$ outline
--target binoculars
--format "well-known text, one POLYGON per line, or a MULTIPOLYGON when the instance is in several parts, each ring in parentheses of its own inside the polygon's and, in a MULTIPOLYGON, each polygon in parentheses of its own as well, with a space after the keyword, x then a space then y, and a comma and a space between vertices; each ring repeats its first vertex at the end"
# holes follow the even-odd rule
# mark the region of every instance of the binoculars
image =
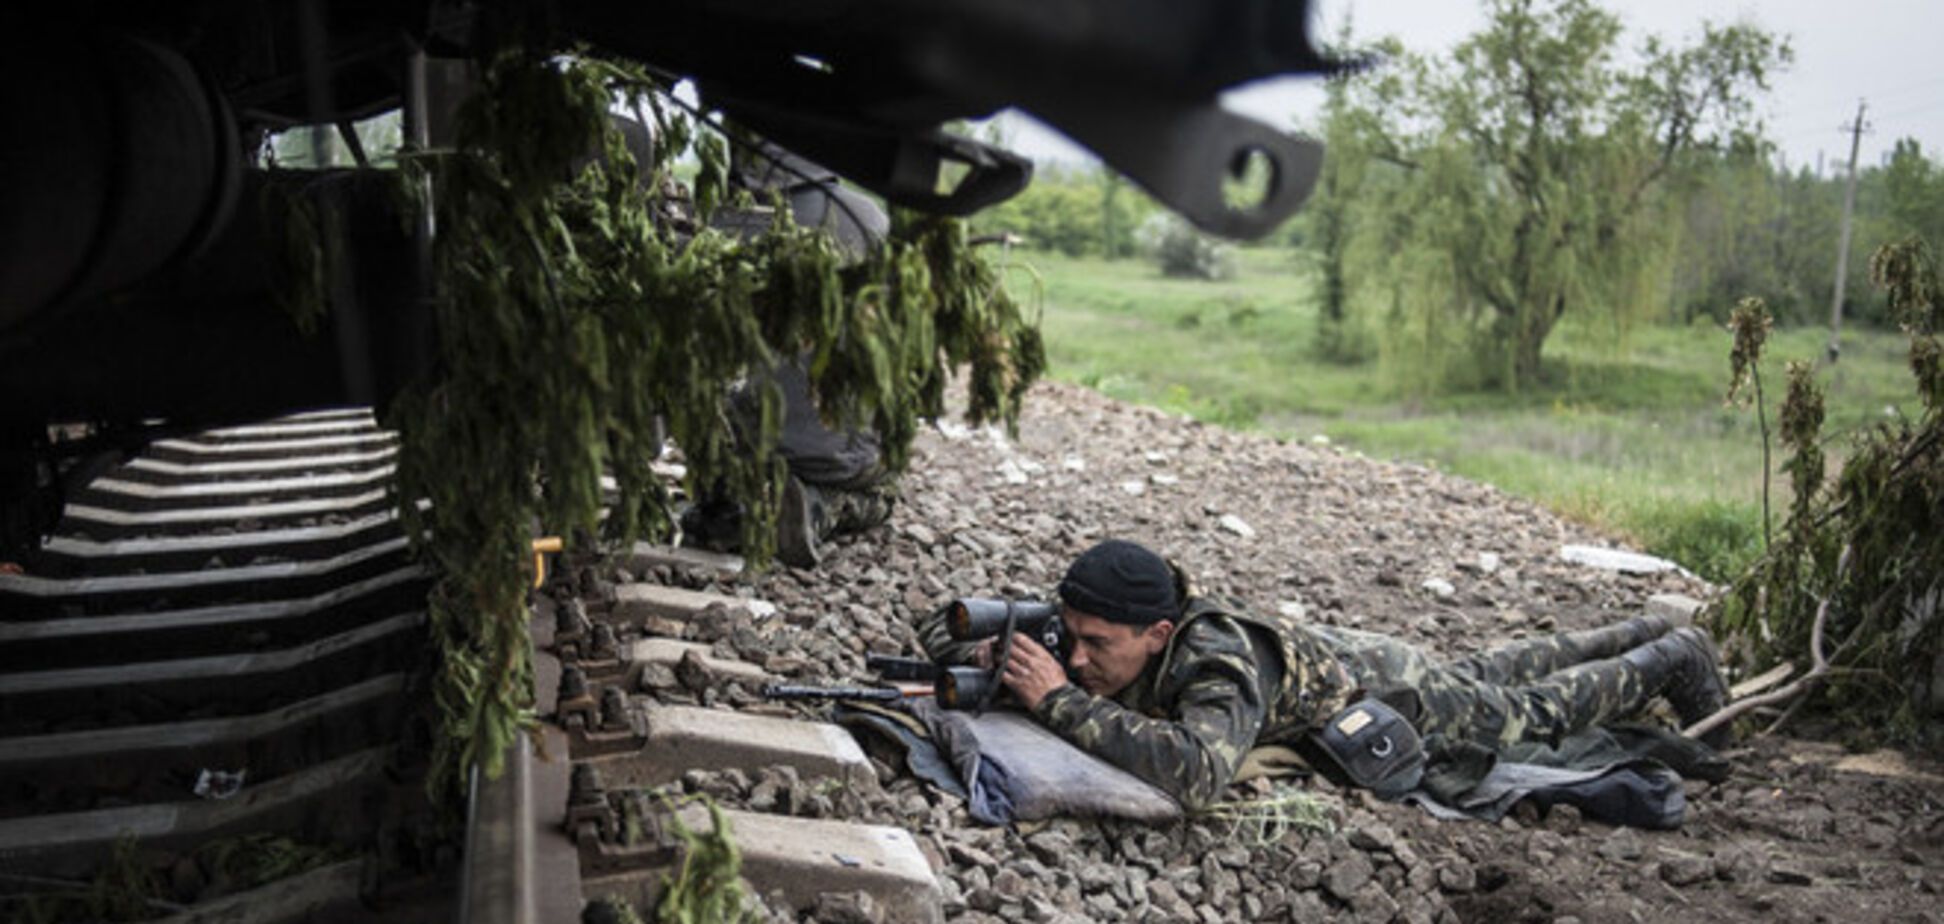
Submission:
POLYGON ((949 709, 983 709, 995 696, 1002 683, 999 677, 1014 632, 1025 634, 1048 650, 1064 666, 1072 649, 1057 603, 976 598, 957 598, 946 604, 944 621, 949 634, 956 641, 995 639, 992 669, 962 666, 941 667, 935 678, 935 694, 939 705, 949 709))
POLYGON ((1000 599, 958 598, 947 604, 946 625, 951 638, 958 641, 973 641, 1006 636, 1011 632, 1023 633, 1040 644, 1064 663, 1070 650, 1058 604, 1035 601, 1017 601, 1000 599))

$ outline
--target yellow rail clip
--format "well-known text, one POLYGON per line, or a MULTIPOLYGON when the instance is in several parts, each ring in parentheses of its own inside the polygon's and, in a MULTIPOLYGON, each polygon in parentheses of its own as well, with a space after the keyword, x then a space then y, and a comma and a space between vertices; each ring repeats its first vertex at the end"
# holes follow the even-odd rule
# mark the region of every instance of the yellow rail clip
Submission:
POLYGON ((544 585, 547 573, 545 554, 558 553, 563 550, 563 541, 559 536, 535 538, 531 544, 534 560, 534 589, 538 589, 544 585))

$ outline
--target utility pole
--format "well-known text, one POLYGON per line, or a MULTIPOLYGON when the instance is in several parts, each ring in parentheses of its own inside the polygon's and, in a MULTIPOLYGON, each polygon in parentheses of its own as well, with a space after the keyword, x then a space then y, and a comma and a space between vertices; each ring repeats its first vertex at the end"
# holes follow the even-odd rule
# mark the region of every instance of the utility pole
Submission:
POLYGON ((1831 333, 1826 353, 1827 362, 1832 365, 1837 363, 1840 352, 1840 330, 1851 237, 1853 209, 1857 182, 1857 159, 1861 135, 1869 129, 1864 119, 1867 102, 1859 99, 1859 106, 1854 122, 1841 128, 1851 133, 1852 141, 1848 169, 1848 176, 1839 239, 1839 250, 1833 287, 1831 315, 1831 333))

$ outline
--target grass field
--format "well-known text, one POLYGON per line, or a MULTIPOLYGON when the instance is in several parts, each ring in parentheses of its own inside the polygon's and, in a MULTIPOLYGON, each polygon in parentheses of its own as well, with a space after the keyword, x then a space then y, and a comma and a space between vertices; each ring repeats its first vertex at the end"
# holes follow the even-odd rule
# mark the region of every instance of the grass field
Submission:
MULTIPOLYGON (((1304 440, 1320 434, 1371 456, 1429 463, 1537 501, 1571 518, 1602 526, 1717 580, 1732 574, 1759 549, 1763 457, 1755 411, 1722 406, 1728 371, 1729 334, 1713 325, 1643 328, 1624 333, 1568 323, 1547 343, 1548 383, 1514 395, 1496 391, 1412 397, 1390 384, 1382 360, 1350 364, 1321 361, 1313 348, 1316 325, 1309 274, 1288 250, 1238 250, 1238 274, 1223 283, 1167 279, 1150 264, 1025 253, 1013 258, 1034 270, 1011 275, 1016 289, 1043 293, 1044 327, 1054 377, 1094 387, 1113 397, 1194 415, 1202 420, 1304 440)), ((1899 335, 1877 331, 1846 331, 1842 363, 1820 374, 1828 395, 1829 454, 1840 459, 1849 432, 1918 407, 1899 335)), ((1819 357, 1827 331, 1805 329, 1777 332, 1761 369, 1773 427, 1787 360, 1819 357)), ((1787 506, 1787 487, 1778 466, 1771 504, 1778 512, 1787 506)))

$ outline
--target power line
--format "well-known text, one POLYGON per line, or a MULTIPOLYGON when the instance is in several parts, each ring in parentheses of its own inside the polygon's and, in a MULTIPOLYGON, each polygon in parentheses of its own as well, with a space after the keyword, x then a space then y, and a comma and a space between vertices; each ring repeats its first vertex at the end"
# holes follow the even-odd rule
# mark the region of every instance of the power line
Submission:
POLYGON ((1944 85, 1944 76, 1934 76, 1902 84, 1892 88, 1869 91, 1866 95, 1881 100, 1887 98, 1893 98, 1906 95, 1914 90, 1927 89, 1944 85))
POLYGON ((1897 110, 1885 113, 1880 113, 1879 118, 1883 119, 1906 116, 1938 109, 1944 108, 1944 100, 1939 100, 1921 105, 1897 110))

